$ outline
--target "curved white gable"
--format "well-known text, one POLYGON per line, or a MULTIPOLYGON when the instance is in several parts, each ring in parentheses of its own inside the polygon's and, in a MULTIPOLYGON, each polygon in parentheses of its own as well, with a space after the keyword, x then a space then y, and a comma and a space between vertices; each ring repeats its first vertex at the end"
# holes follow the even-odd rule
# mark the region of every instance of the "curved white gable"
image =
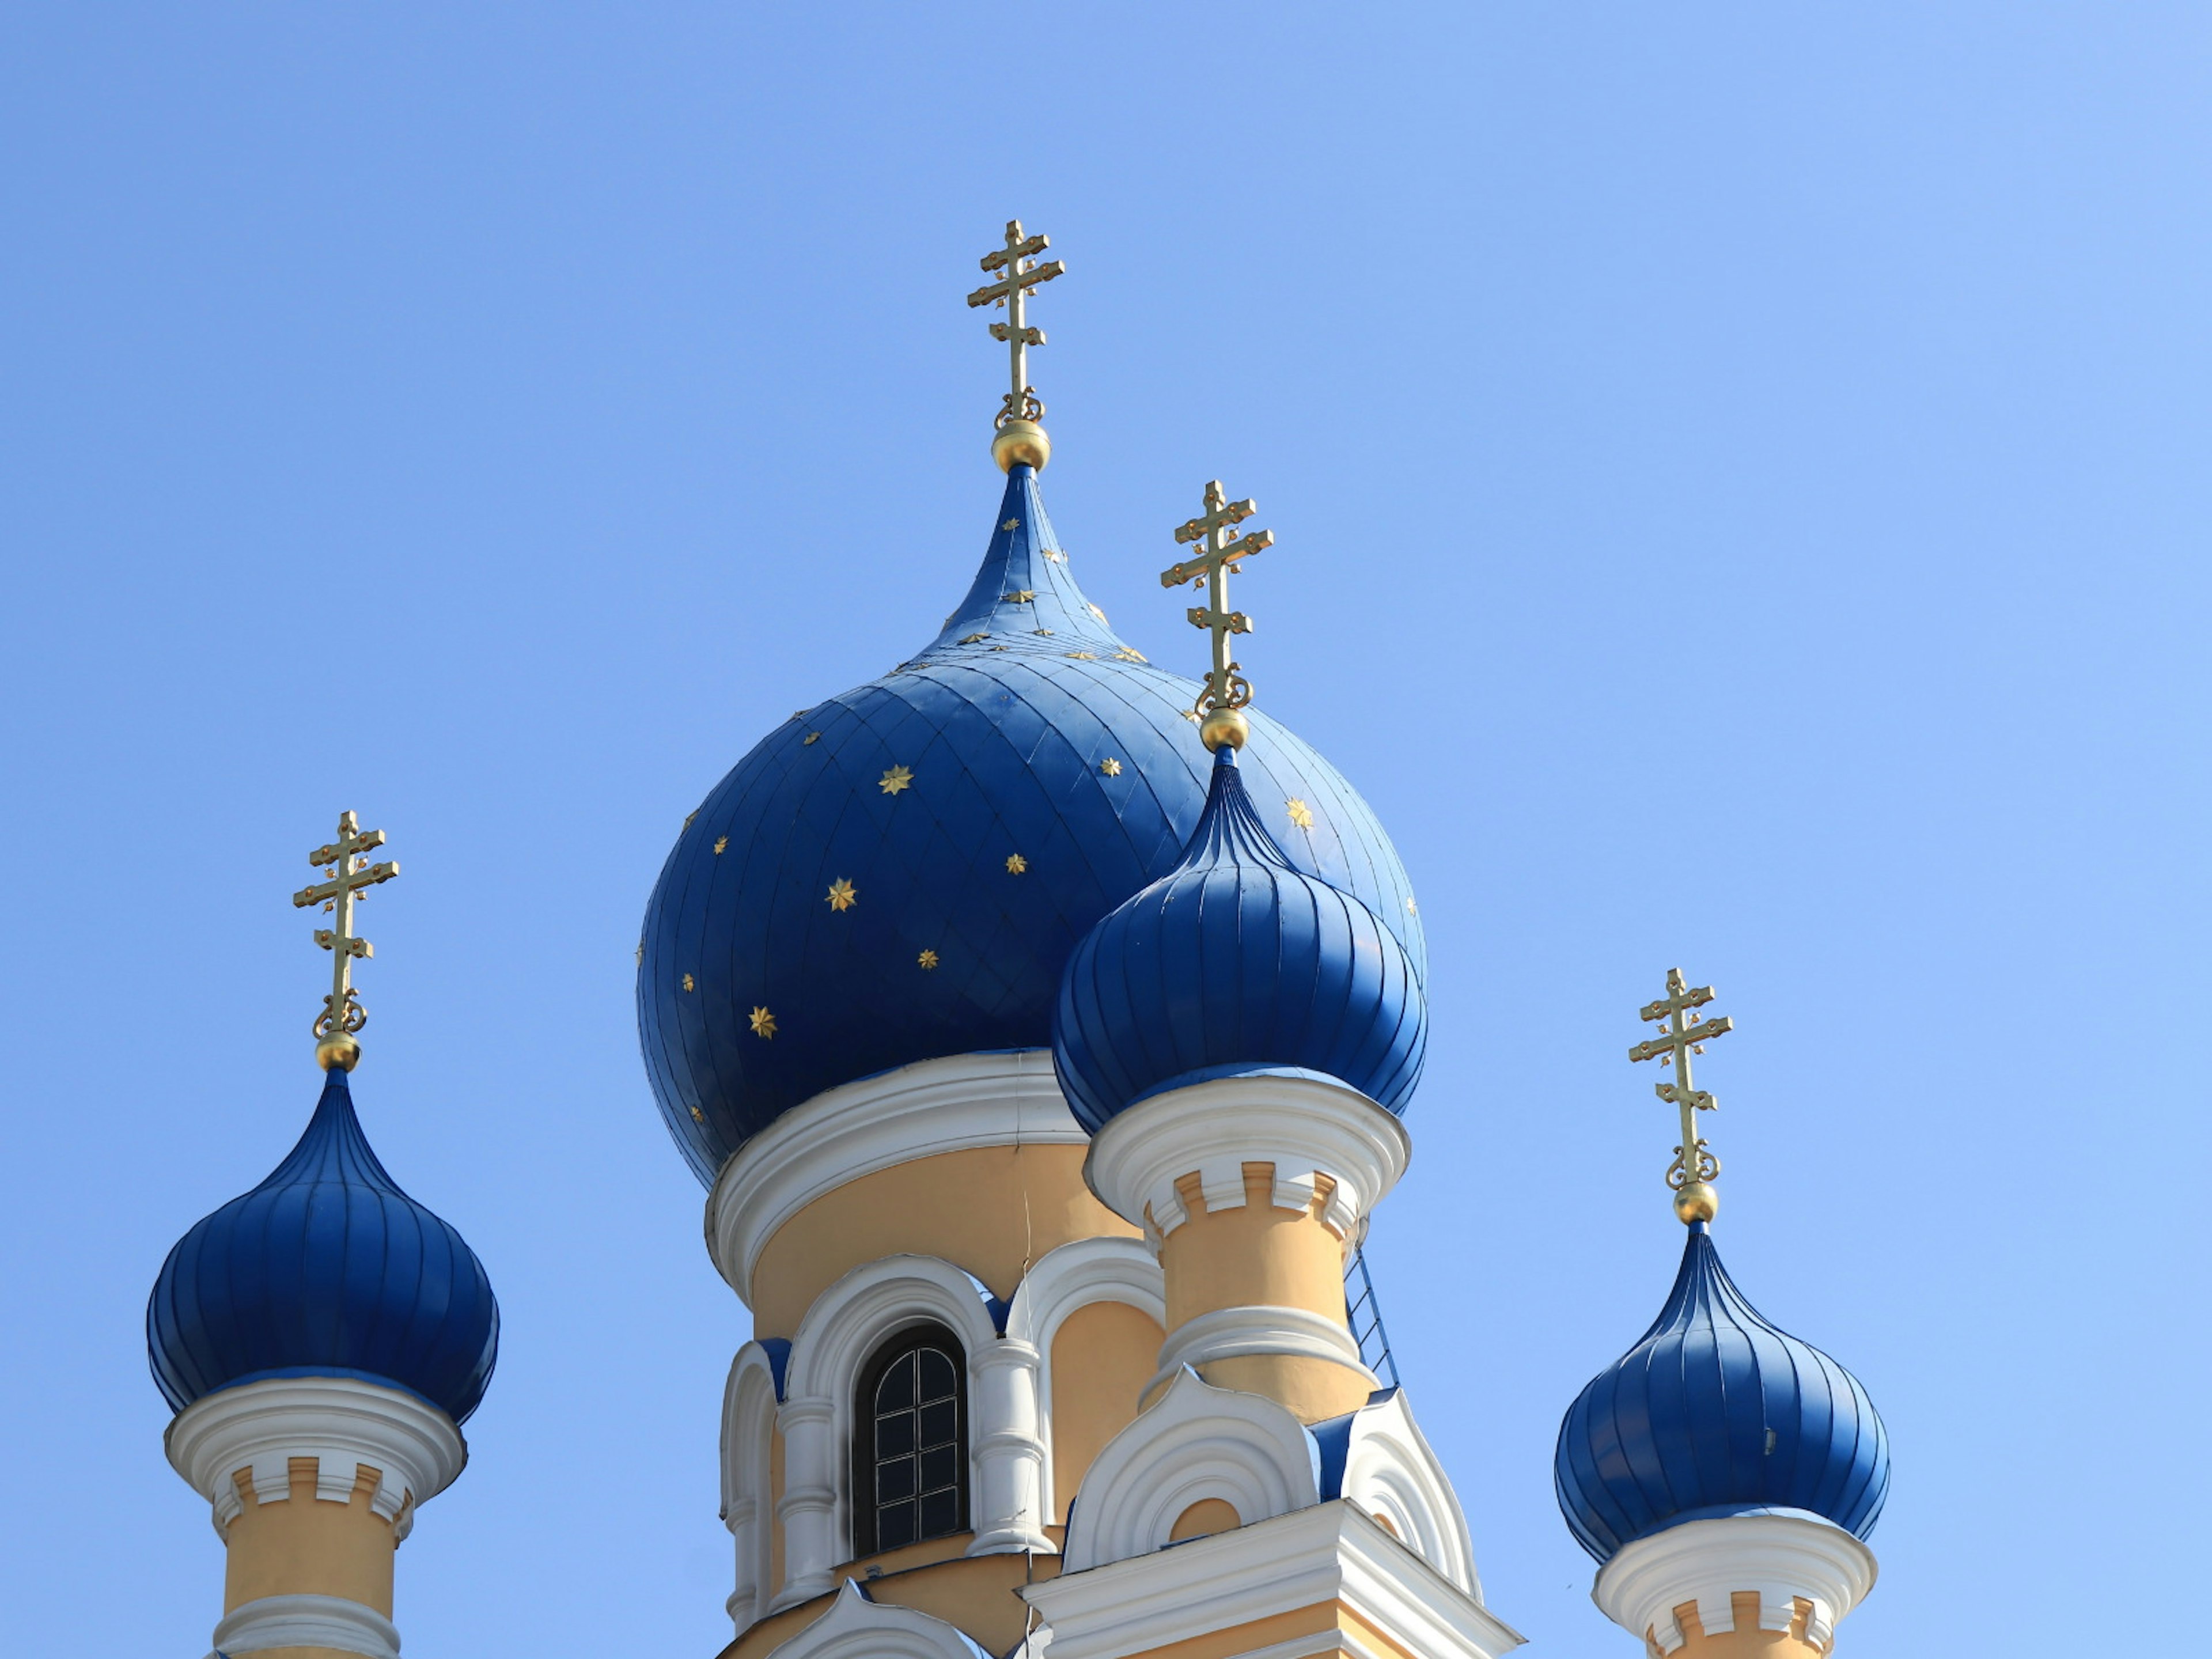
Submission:
POLYGON ((1189 1370, 1177 1373, 1162 1395, 1102 1449, 1082 1483, 1070 1521, 1065 1551, 1067 1571, 1075 1572, 1158 1550, 1166 1545, 1176 1521, 1189 1506, 1212 1498, 1230 1504, 1244 1526, 1320 1502, 1314 1441, 1291 1413, 1262 1396, 1211 1387, 1189 1370))
POLYGON ((858 1583, 848 1579, 823 1613, 796 1634, 770 1650, 769 1659, 989 1659, 977 1644, 951 1625, 914 1609, 872 1601, 858 1583))
POLYGON ((734 1584, 726 1608, 739 1631, 762 1615, 775 1587, 769 1582, 774 1517, 771 1489, 771 1444, 778 1404, 771 1362, 761 1343, 750 1340, 739 1352, 732 1364, 726 1387, 721 1435, 722 1498, 720 1515, 732 1537, 735 1564, 734 1584))
POLYGON ((1394 1390, 1385 1398, 1353 1413, 1337 1495, 1383 1522, 1392 1534, 1455 1586, 1480 1600, 1466 1519, 1450 1484, 1417 1425, 1402 1391, 1394 1390))

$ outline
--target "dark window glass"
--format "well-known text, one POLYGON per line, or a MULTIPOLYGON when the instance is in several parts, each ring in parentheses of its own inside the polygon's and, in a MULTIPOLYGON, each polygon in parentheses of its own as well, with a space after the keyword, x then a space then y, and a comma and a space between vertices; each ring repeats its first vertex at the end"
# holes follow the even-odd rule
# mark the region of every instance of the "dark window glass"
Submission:
POLYGON ((960 1380, 965 1365, 957 1342, 942 1328, 927 1327, 901 1334, 878 1355, 863 1377, 855 1455, 855 1554, 868 1554, 963 1530, 965 1503, 964 1405, 960 1380))

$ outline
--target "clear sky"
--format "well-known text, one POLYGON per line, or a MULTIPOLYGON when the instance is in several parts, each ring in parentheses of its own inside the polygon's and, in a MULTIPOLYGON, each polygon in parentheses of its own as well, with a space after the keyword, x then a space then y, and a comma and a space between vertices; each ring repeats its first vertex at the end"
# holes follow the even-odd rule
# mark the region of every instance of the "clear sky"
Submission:
POLYGON ((15 1653, 198 1654, 219 1610, 222 1559, 203 1504, 167 1468, 141 1329, 145 1292, 174 1237, 280 1158, 315 1097, 307 1032, 327 969, 288 897, 342 807, 387 830, 406 875, 368 903, 362 1117, 394 1174, 474 1242, 502 1297, 506 1340, 465 1478, 426 1510, 399 1563, 409 1655, 709 1656, 728 1636, 714 1444, 722 1375, 747 1326, 701 1246, 702 1194, 658 1123, 635 1048, 631 955, 646 896, 684 815, 788 711, 878 674, 929 638, 981 556, 1000 484, 984 450, 1004 359, 962 300, 1007 217, 1049 232, 1071 269, 1041 305, 1054 517, 1092 598, 1152 657, 1195 672, 1204 647, 1155 580, 1208 477, 1258 497, 1279 541, 1243 586, 1260 696, 1362 787, 1399 841, 1430 929, 1434 1029, 1411 1175, 1376 1220, 1370 1255, 1411 1397, 1463 1495, 1491 1606, 1557 1659, 1625 1659, 1553 1504, 1548 1459, 1563 1408, 1657 1311, 1681 1243, 1660 1183, 1674 1125, 1625 1053, 1669 964, 1717 984, 1739 1030, 1708 1056, 1728 1263, 1760 1308, 1857 1371, 1894 1436, 1880 1588, 1843 1630, 1850 1654, 2058 1656, 2201 1592, 2205 1538, 2207 683, 2210 21, 2202 5, 1916 4, 1626 6, 15 6, 0 52, 0 645, 5 1135, 0 1409, 14 1498, 0 1523, 0 1646, 15 1653))

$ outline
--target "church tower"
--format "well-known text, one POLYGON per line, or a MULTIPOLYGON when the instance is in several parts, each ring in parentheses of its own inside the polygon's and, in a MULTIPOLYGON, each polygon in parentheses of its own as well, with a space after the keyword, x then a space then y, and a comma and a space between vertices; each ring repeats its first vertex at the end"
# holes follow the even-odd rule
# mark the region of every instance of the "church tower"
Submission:
POLYGON ((1835 1627, 1874 1585, 1877 1563, 1866 1544, 1887 1497, 1890 1462, 1886 1431, 1864 1388, 1834 1359, 1766 1321, 1733 1284, 1712 1241, 1720 1164, 1696 1129, 1696 1113, 1713 1108, 1713 1096, 1692 1087, 1692 1057, 1734 1024, 1699 1014, 1714 994, 1669 970, 1666 995, 1641 1012, 1662 1034, 1631 1049, 1631 1060, 1657 1060, 1674 1073, 1656 1091, 1680 1109, 1682 1139, 1668 1179, 1689 1235, 1675 1283, 1658 1318, 1635 1346, 1585 1387, 1562 1424, 1554 1464, 1558 1499, 1572 1534, 1600 1564, 1592 1597, 1652 1655, 1688 1659, 1812 1659, 1832 1650, 1835 1627))
POLYGON ((467 1459, 460 1427, 482 1400, 496 1358, 499 1311, 483 1267, 457 1231, 402 1191, 377 1159, 356 1116, 349 1087, 365 1016, 351 983, 351 962, 373 954, 352 919, 363 890, 398 875, 398 865, 367 857, 385 838, 345 813, 336 840, 309 854, 325 878, 295 895, 295 906, 320 905, 335 917, 314 939, 334 954, 333 989, 313 1027, 325 1085, 300 1142, 264 1182, 196 1224, 168 1254, 147 1308, 149 1348, 155 1379, 176 1414, 164 1438, 171 1464, 208 1501, 227 1555, 222 1617, 214 1631, 212 1659, 398 1659, 400 1637, 392 1621, 395 1554, 422 1505, 455 1480, 467 1459))
POLYGON ((1330 763, 1258 708, 1229 642, 1252 625, 1227 599, 1231 578, 1273 538, 1237 528, 1255 509, 1211 484, 1163 586, 1200 586, 1213 665, 1201 684, 1151 665, 1085 596, 1046 514, 1037 480, 1052 452, 1028 368, 1033 291, 1064 270, 1015 222, 968 303, 1000 307, 1012 376, 990 447, 1006 479, 981 569, 934 640, 883 678, 804 708, 755 746, 688 819, 650 900, 638 954, 641 1040, 665 1121, 707 1189, 707 1245, 754 1324, 729 1373, 722 1421, 723 1516, 734 1546, 729 1659, 973 1659, 1054 1648, 1055 1659, 1359 1654, 1372 1659, 1492 1659, 1521 1640, 1483 1606, 1463 1516, 1399 1388, 1382 1386, 1349 1327, 1344 1283, 1369 1218, 1407 1164, 1403 1114, 1419 1077, 1426 1027, 1421 927, 1403 866, 1374 815, 1330 763))

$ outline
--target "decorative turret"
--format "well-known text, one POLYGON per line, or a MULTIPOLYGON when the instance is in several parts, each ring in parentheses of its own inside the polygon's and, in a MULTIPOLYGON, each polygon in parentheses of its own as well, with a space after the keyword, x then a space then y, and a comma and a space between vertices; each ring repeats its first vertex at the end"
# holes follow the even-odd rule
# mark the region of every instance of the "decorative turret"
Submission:
POLYGON ((1269 1395, 1308 1423, 1359 1407, 1376 1387, 1345 1322, 1344 1255, 1405 1165, 1409 1146, 1396 1118, 1418 1079, 1425 1041, 1425 1006, 1418 968, 1382 917, 1349 890, 1296 868, 1253 806, 1237 760, 1253 732, 1250 685, 1227 653, 1230 635, 1251 632, 1251 618, 1227 607, 1227 579, 1238 562, 1273 544, 1269 532, 1224 533, 1255 510, 1208 483, 1205 513, 1175 532, 1200 553, 1163 572, 1164 585, 1202 584, 1209 601, 1188 615, 1212 636, 1213 665, 1191 712, 1215 758, 1207 807, 1176 866, 1103 918, 1076 950, 1062 978, 1054 1028, 1054 1066, 1078 1117, 1095 1135, 1085 1173, 1102 1200, 1157 1242, 1166 1278, 1169 1330, 1154 1386, 1189 1364, 1212 1384, 1269 1395))
POLYGON ((210 1501, 228 1553, 224 1616, 214 1636, 217 1651, 397 1657, 399 1636, 392 1623, 394 1550, 411 1528, 415 1510, 455 1479, 467 1456, 459 1426, 479 1404, 497 1358, 498 1310, 485 1270, 457 1231, 402 1191, 374 1154, 355 1113, 349 1085, 366 1018, 350 982, 350 962, 372 955, 368 941, 352 935, 352 908, 362 889, 398 873, 362 855, 384 840, 345 813, 337 841, 310 854, 327 877, 295 902, 324 902, 337 919, 314 938, 336 956, 334 989, 314 1027, 325 1076, 321 1098, 298 1145, 262 1183, 196 1224, 168 1254, 148 1306, 149 1351, 155 1381, 177 1413, 165 1438, 172 1465, 210 1501))
POLYGON ((1720 1164, 1697 1134, 1692 1113, 1714 1109, 1713 1096, 1691 1087, 1689 1063, 1700 1041, 1727 1033, 1733 1023, 1691 1015, 1713 996, 1670 969, 1668 996, 1644 1009, 1645 1020, 1667 1022, 1666 1036, 1632 1048, 1631 1060, 1659 1059, 1677 1074, 1657 1091, 1683 1112, 1683 1141, 1668 1179, 1690 1234, 1676 1281, 1659 1318, 1631 1350, 1585 1387, 1563 1422, 1554 1463, 1559 1502, 1572 1533, 1601 1565, 1593 1595, 1609 1617, 1662 1652, 1697 1659, 1749 1651, 1753 1632, 1771 1632, 1754 1650, 1784 1656, 1826 1654, 1835 1625, 1872 1587, 1876 1563, 1865 1545, 1887 1497, 1889 1462, 1886 1431, 1864 1388, 1834 1359, 1766 1321, 1735 1286, 1710 1234, 1720 1164))

